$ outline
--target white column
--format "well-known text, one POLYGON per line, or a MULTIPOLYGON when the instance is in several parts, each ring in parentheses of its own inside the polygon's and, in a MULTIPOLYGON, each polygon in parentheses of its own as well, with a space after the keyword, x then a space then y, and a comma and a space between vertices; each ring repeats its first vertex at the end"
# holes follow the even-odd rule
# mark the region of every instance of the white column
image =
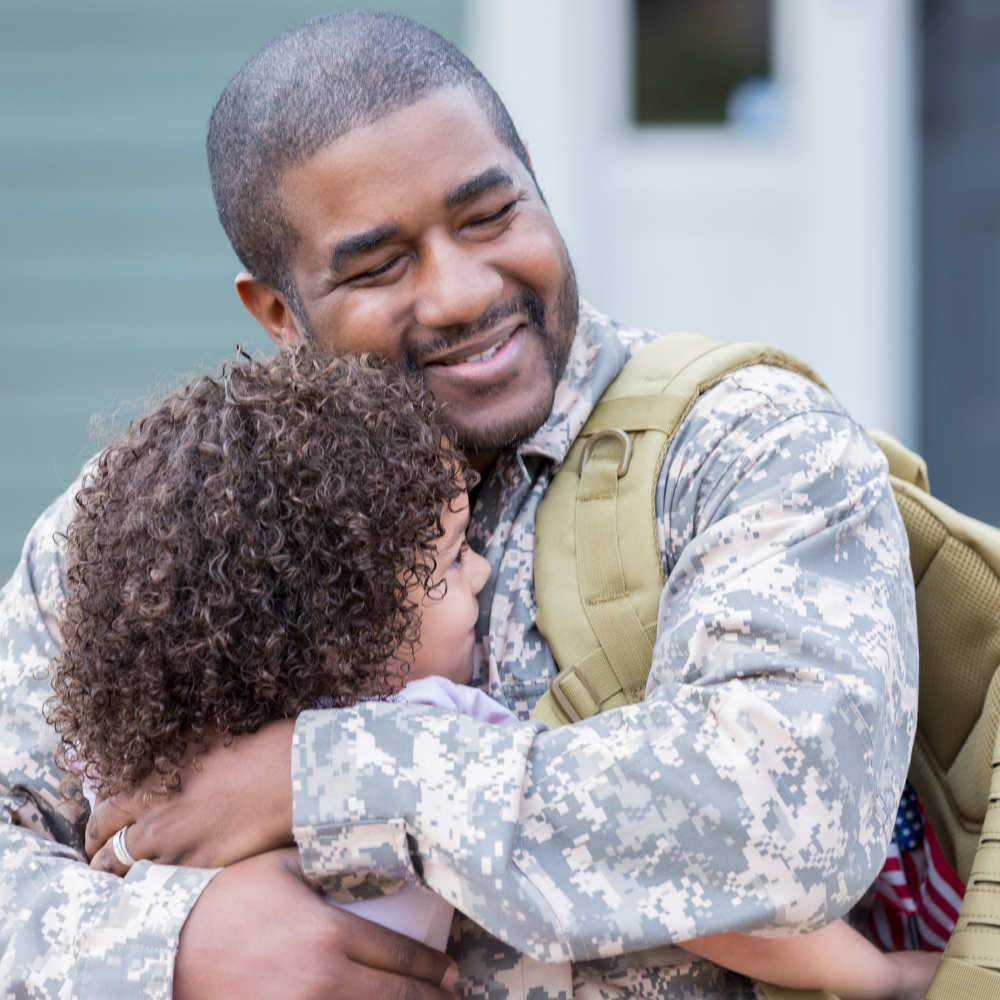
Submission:
POLYGON ((915 445, 918 411, 916 304, 914 14, 910 0, 775 0, 776 71, 789 104, 788 127, 778 136, 752 136, 713 126, 637 128, 629 121, 631 78, 631 0, 467 0, 468 50, 504 100, 530 150, 539 180, 577 266, 582 294, 617 318, 667 332, 682 327, 726 339, 766 339, 795 352, 817 369, 848 408, 867 426, 882 428, 915 445))
POLYGON ((788 72, 799 146, 796 199, 807 279, 804 351, 813 365, 825 375, 839 398, 868 426, 884 428, 915 444, 918 419, 915 186, 916 164, 913 6, 906 0, 785 0, 783 9, 790 46, 788 72))
POLYGON ((585 295, 600 282, 599 233, 602 212, 598 149, 610 126, 623 118, 628 85, 626 0, 468 0, 466 23, 466 50, 503 99, 528 149, 540 185, 570 251, 585 295))

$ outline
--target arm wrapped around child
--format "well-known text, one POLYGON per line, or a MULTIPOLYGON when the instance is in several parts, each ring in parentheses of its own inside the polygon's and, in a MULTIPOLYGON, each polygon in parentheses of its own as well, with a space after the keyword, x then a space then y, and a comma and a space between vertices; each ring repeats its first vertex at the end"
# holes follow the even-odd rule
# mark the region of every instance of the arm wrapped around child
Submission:
MULTIPOLYGON (((429 705, 494 724, 516 724, 516 717, 470 684, 479 592, 491 569, 465 542, 470 510, 466 489, 476 481, 443 414, 418 377, 369 356, 331 359, 301 346, 262 361, 247 359, 195 380, 159 403, 104 452, 84 480, 67 533, 68 599, 59 625, 64 645, 55 663, 49 717, 60 737, 57 759, 67 772, 65 795, 82 783, 90 798, 144 789, 165 799, 198 774, 184 769, 193 752, 215 754, 234 739, 308 709, 345 707, 370 699, 429 705)), ((725 934, 683 943, 690 951, 742 974, 791 987, 828 989, 844 999, 921 996, 936 963, 931 955, 885 956, 842 921, 811 934, 781 940, 725 934)), ((377 878, 367 894, 362 876, 351 902, 330 902, 443 950, 451 924, 452 905, 421 885, 406 883, 390 893, 377 878)), ((93 865, 122 874, 128 849, 127 831, 95 854, 93 865)))

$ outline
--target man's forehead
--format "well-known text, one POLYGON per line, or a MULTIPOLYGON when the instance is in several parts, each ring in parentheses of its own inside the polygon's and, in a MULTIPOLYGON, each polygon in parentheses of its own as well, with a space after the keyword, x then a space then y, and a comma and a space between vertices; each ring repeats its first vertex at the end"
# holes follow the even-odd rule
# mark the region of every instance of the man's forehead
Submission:
POLYGON ((387 223, 395 212, 428 201, 447 208, 447 201, 463 198, 462 186, 470 184, 492 169, 513 177, 521 165, 512 151, 498 139, 484 111, 465 88, 457 88, 434 93, 373 123, 348 132, 301 163, 288 168, 279 179, 279 193, 287 211, 294 217, 335 213, 347 229, 387 223))

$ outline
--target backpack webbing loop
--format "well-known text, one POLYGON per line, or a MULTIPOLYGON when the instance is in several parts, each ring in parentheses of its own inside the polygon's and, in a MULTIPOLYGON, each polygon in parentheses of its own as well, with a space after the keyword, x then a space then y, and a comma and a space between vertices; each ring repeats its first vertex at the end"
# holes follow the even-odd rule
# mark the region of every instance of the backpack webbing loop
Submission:
POLYGON ((610 437, 618 440, 622 443, 624 450, 623 456, 617 468, 617 475, 619 479, 627 474, 631 458, 631 440, 623 430, 615 426, 595 433, 591 435, 584 448, 580 461, 578 475, 582 476, 584 467, 589 459, 592 450, 599 441, 610 437))
MULTIPOLYGON (((588 671, 575 665, 553 678, 549 685, 549 690, 559 707, 571 722, 578 722, 583 718, 600 712, 604 699, 595 689, 588 679, 588 671), (581 685, 589 701, 585 706, 582 714, 562 689, 563 684, 569 681, 574 681, 581 685)), ((589 673, 602 673, 601 665, 591 666, 589 673)), ((613 685, 609 692, 609 696, 616 691, 613 685)), ((613 674, 608 664, 606 670, 613 674)), ((580 704, 579 694, 575 703, 580 704)))

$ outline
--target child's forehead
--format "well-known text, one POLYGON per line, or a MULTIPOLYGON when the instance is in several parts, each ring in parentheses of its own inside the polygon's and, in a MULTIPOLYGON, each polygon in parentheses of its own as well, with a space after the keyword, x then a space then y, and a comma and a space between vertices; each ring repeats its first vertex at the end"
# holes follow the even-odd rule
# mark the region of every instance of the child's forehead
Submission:
POLYGON ((466 531, 470 521, 471 510, 467 492, 463 490, 459 496, 444 505, 441 517, 442 527, 446 530, 442 541, 446 543, 466 531))

